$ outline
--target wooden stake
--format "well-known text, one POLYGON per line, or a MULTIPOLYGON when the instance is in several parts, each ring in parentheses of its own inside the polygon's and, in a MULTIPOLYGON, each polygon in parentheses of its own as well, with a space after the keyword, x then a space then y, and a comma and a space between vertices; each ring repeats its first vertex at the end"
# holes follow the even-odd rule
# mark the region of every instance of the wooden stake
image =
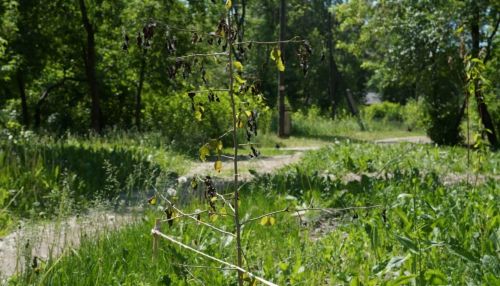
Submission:
POLYGON ((153 236, 153 254, 152 258, 153 262, 155 262, 157 258, 158 252, 158 245, 159 241, 158 239, 158 235, 155 231, 161 232, 161 221, 158 217, 155 221, 154 231, 152 232, 153 236))

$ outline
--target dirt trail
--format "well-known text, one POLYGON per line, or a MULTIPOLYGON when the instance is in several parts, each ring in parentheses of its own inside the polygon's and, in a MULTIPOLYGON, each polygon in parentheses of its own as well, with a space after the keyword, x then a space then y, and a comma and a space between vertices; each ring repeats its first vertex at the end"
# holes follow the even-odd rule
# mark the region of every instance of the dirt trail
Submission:
MULTIPOLYGON (((31 265, 31 260, 26 263, 25 258, 31 259, 35 256, 43 261, 51 257, 58 257, 65 249, 78 247, 82 236, 91 236, 104 231, 112 231, 137 220, 137 216, 129 213, 125 214, 111 211, 94 211, 81 217, 72 216, 58 223, 50 222, 40 225, 26 225, 0 239, 0 286, 6 283, 5 279, 24 268, 26 264, 31 265)), ((247 170, 252 169, 259 173, 270 173, 285 166, 299 161, 305 151, 319 149, 317 146, 307 147, 283 148, 281 150, 294 151, 292 155, 279 155, 252 159, 244 158, 239 164, 241 171, 241 180, 251 179, 251 175, 247 170)), ((190 176, 213 173, 213 162, 198 163, 186 176, 190 176)), ((223 180, 231 180, 232 176, 229 171, 232 162, 224 162, 226 171, 216 178, 223 180)))
MULTIPOLYGON (((23 269, 27 264, 31 265, 33 257, 44 261, 49 257, 56 257, 69 247, 74 248, 79 246, 80 238, 84 236, 91 236, 103 231, 114 230, 124 225, 135 221, 137 217, 129 213, 125 214, 121 213, 114 213, 103 211, 94 211, 82 217, 73 216, 62 221, 45 223, 36 226, 26 225, 0 239, 0 273, 3 279, 23 269), (27 257, 31 261, 25 261, 27 257)), ((4 284, 2 280, 0 278, 0 284, 4 284)))
POLYGON ((408 137, 404 137, 386 138, 378 140, 373 141, 379 144, 391 144, 405 142, 423 144, 427 144, 432 143, 432 141, 429 137, 425 136, 412 136, 408 137))
MULTIPOLYGON (((250 159, 245 157, 240 161, 238 163, 238 167, 240 171, 240 180, 249 180, 252 176, 247 170, 253 170, 260 174, 271 173, 285 166, 298 162, 302 157, 305 151, 320 149, 317 147, 295 147, 293 148, 281 148, 281 150, 294 151, 294 154, 288 155, 262 156, 254 159, 250 159)), ((186 176, 191 177, 197 175, 209 174, 214 172, 214 161, 210 162, 205 162, 197 164, 197 166, 191 169, 186 176)), ((231 172, 232 168, 232 160, 223 162, 223 171, 215 177, 220 180, 227 181, 231 180, 233 176, 231 172)))

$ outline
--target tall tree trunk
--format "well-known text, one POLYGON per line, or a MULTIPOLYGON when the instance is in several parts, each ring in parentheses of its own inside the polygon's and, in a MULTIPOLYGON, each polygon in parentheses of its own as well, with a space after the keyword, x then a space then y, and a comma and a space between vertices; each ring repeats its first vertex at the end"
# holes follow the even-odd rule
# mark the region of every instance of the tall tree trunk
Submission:
MULTIPOLYGON (((499 144, 493 122, 484 99, 483 93, 481 89, 479 80, 474 81, 475 89, 474 95, 477 103, 478 110, 482 123, 487 130, 486 135, 491 145, 496 148, 499 147, 499 144)), ((473 5, 473 19, 471 23, 470 29, 472 41, 472 49, 471 54, 473 58, 479 58, 480 44, 480 15, 479 8, 475 2, 473 5)))
MULTIPOLYGON (((232 6, 234 21, 237 27, 237 42, 243 42, 244 36, 244 27, 246 12, 246 0, 240 0, 238 1, 233 1, 233 6, 232 6), (241 16, 239 11, 241 7, 241 16)), ((236 60, 243 62, 245 58, 245 50, 241 45, 236 45, 233 50, 236 60)))
POLYGON ((20 96, 21 100, 22 116, 23 125, 28 128, 29 126, 29 114, 26 95, 24 78, 22 72, 23 71, 18 71, 17 76, 17 82, 20 96))
MULTIPOLYGON (((278 71, 278 102, 279 116, 279 120, 278 137, 284 137, 288 135, 285 132, 285 90, 284 71, 278 71)), ((283 62, 284 62, 284 45, 283 41, 285 40, 286 10, 285 11, 286 5, 285 0, 280 0, 280 28, 279 39, 280 43, 279 46, 283 62)))
POLYGON ((146 63, 146 56, 147 50, 144 50, 142 56, 141 60, 141 64, 139 74, 139 80, 137 86, 135 101, 135 124, 138 131, 142 130, 141 129, 141 111, 142 93, 145 75, 146 63))
POLYGON ((87 9, 84 0, 79 0, 79 4, 82 16, 82 20, 84 27, 86 31, 87 37, 86 47, 84 49, 84 54, 85 68, 87 80, 88 85, 91 99, 91 126, 93 130, 99 133, 102 131, 102 124, 99 93, 98 83, 96 75, 96 62, 95 39, 95 31, 93 26, 90 22, 87 13, 87 9))
POLYGON ((329 75, 328 87, 329 97, 332 103, 332 116, 335 117, 338 107, 339 101, 336 94, 337 89, 338 73, 337 65, 336 64, 333 53, 334 48, 333 41, 333 34, 332 30, 333 26, 332 16, 328 9, 332 6, 332 1, 330 0, 328 5, 326 6, 327 20, 327 40, 328 52, 329 70, 328 77, 329 75))

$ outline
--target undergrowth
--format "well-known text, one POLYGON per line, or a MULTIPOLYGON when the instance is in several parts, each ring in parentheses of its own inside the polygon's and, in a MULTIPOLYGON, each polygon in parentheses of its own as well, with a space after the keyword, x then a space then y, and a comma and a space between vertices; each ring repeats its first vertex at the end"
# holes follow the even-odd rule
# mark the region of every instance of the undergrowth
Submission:
POLYGON ((62 198, 66 198, 64 208, 68 213, 86 209, 95 201, 112 200, 116 203, 122 202, 129 203, 134 201, 138 195, 146 191, 151 182, 159 177, 177 176, 186 171, 189 164, 188 158, 171 150, 160 143, 147 137, 141 140, 137 137, 129 136, 90 137, 86 138, 70 136, 59 138, 30 135, 18 136, 8 140, 0 140, 0 193, 8 194, 3 203, 2 213, 9 213, 9 219, 1 220, 0 233, 12 223, 12 217, 29 218, 44 218, 60 212, 62 198))
MULTIPOLYGON (((309 152, 300 163, 286 168, 274 175, 259 175, 240 190, 248 198, 240 203, 244 222, 273 210, 284 210, 272 216, 274 221, 260 219, 243 224, 243 249, 246 267, 255 273, 280 285, 335 285, 339 284, 360 285, 498 285, 500 273, 498 254, 500 221, 497 172, 499 162, 498 153, 489 153, 482 169, 476 173, 484 177, 481 183, 467 182, 466 176, 452 182, 445 182, 444 175, 452 171, 463 175, 467 170, 464 150, 456 148, 443 148, 407 144, 382 146, 365 143, 340 142, 322 150, 309 152), (294 212, 302 208, 316 208, 330 211, 294 212), (343 176, 351 173, 359 175, 350 179, 343 176)), ((234 271, 184 251, 162 240, 157 261, 152 262, 152 239, 150 231, 154 224, 154 216, 144 216, 143 221, 114 233, 103 233, 96 239, 85 238, 79 250, 68 250, 62 258, 49 261, 39 269, 32 269, 12 279, 10 284, 119 285, 234 285, 236 281, 234 271)), ((163 223, 162 231, 185 243, 214 256, 234 259, 234 238, 216 233, 193 220, 174 220, 172 224, 163 223)), ((224 215, 210 216, 203 214, 200 219, 225 229, 232 218, 224 215)), ((204 204, 193 198, 185 207, 185 212, 194 212, 204 204)), ((177 192, 189 194, 190 189, 178 186, 177 192)))

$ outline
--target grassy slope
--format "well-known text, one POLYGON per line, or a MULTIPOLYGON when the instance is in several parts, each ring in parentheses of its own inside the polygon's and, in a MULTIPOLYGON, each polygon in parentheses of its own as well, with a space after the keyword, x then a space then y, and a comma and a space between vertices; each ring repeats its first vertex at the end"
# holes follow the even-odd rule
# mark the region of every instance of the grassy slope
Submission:
POLYGON ((97 138, 85 138, 69 137, 57 140, 49 137, 31 136, 10 141, 0 141, 0 193, 8 191, 12 202, 7 210, 11 216, 0 218, 0 236, 12 223, 12 218, 18 217, 22 218, 41 219, 55 214, 60 215, 61 209, 68 213, 85 209, 95 201, 120 198, 120 200, 132 200, 138 192, 147 190, 152 183, 174 174, 181 174, 186 172, 192 162, 187 157, 169 149, 149 138, 121 135, 121 136, 97 138))

